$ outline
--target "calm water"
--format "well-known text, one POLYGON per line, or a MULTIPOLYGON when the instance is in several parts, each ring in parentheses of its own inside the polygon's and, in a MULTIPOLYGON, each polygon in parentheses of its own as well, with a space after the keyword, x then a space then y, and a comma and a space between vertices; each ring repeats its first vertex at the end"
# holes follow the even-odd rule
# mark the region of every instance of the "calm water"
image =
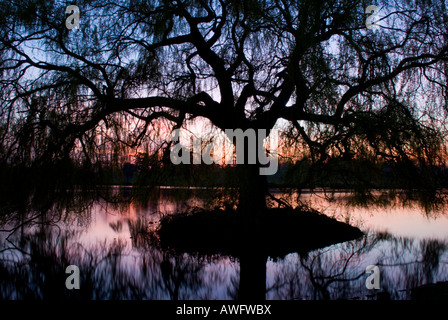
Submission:
MULTIPOLYGON (((0 299, 7 299, 237 299, 243 282, 253 284, 254 295, 272 299, 411 299, 411 289, 427 284, 448 280, 448 218, 446 205, 429 210, 412 201, 404 201, 398 196, 388 198, 380 204, 373 204, 366 207, 353 205, 351 194, 341 192, 330 195, 319 192, 301 194, 300 201, 330 216, 358 227, 366 234, 357 240, 337 244, 304 254, 291 253, 281 258, 253 259, 253 257, 209 256, 192 255, 171 250, 161 250, 151 232, 157 225, 161 216, 193 208, 222 205, 224 197, 218 190, 218 201, 203 190, 155 189, 143 200, 122 201, 123 197, 92 198, 79 196, 49 204, 46 209, 11 212, 3 218, 0 235, 0 299), (66 290, 65 285, 65 267, 76 264, 80 270, 80 290, 66 290), (368 265, 377 265, 380 270, 380 290, 368 290, 365 285, 368 275, 365 271, 368 265)), ((296 205, 298 195, 275 192, 276 196, 296 205)), ((123 195, 122 190, 116 189, 116 194, 123 195)), ((124 200, 130 191, 124 190, 124 200)))

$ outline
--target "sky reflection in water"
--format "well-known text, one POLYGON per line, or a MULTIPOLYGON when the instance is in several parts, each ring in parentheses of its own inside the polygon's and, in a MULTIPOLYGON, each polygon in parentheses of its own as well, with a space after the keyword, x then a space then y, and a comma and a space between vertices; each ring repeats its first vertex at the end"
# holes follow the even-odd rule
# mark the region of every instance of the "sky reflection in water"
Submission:
MULTIPOLYGON (((200 189, 192 193, 173 190, 156 190, 156 196, 145 202, 109 203, 104 200, 97 200, 82 208, 67 208, 55 206, 45 214, 13 232, 1 232, 0 275, 3 280, 0 285, 0 298, 7 299, 238 299, 240 291, 240 258, 217 255, 207 257, 160 249, 147 231, 156 227, 161 214, 171 214, 196 206, 211 204, 202 198, 200 189), (81 275, 81 289, 69 291, 65 287, 65 267, 71 264, 79 265, 81 275)), ((336 193, 331 201, 318 194, 302 194, 300 200, 326 214, 359 227, 367 234, 360 239, 334 245, 304 254, 291 253, 280 259, 246 260, 243 267, 262 275, 246 281, 263 284, 253 286, 254 294, 269 299, 411 299, 411 289, 426 284, 447 280, 448 244, 448 219, 444 207, 428 214, 416 203, 405 203, 395 198, 386 204, 363 207, 348 205, 349 194, 336 193), (366 278, 365 267, 374 264, 381 270, 381 290, 367 290, 365 284, 366 278)), ((295 199, 298 194, 277 194, 287 199, 295 199)), ((10 229, 18 222, 11 222, 0 229, 10 229)))

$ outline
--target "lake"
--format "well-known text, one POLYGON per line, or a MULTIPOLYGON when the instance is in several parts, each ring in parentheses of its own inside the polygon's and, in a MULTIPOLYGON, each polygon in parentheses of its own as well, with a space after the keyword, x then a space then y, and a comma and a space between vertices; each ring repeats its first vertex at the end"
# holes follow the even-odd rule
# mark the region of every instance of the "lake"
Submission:
POLYGON ((2 216, 0 238, 0 299, 7 299, 203 299, 238 299, 243 282, 250 283, 255 296, 262 296, 269 300, 376 299, 409 299, 418 297, 420 292, 417 288, 448 281, 448 218, 446 205, 429 207, 405 198, 399 193, 377 192, 384 195, 381 201, 364 205, 359 204, 350 192, 303 191, 300 195, 294 191, 272 190, 272 194, 294 205, 300 202, 336 219, 360 228, 365 233, 363 237, 300 254, 292 252, 283 257, 267 258, 226 256, 218 253, 213 255, 187 254, 171 248, 162 249, 154 232, 161 217, 198 207, 212 207, 228 205, 230 199, 224 190, 161 188, 148 189, 144 196, 130 197, 134 189, 114 187, 106 192, 94 193, 74 193, 62 199, 48 199, 37 206, 26 206, 5 212, 2 216), (80 290, 68 290, 65 285, 68 275, 65 270, 70 264, 79 267, 80 290), (366 272, 367 266, 377 266, 379 271, 379 289, 366 287, 370 273, 366 272), (260 270, 265 273, 262 277, 248 279, 260 270))

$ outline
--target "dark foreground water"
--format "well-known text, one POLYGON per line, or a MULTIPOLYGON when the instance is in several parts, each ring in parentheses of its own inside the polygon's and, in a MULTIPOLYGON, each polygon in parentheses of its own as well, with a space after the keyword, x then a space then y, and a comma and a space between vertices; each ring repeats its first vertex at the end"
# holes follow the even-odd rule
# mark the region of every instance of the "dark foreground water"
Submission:
MULTIPOLYGON (((416 287, 448 281, 448 218, 445 205, 429 210, 412 201, 403 201, 399 195, 388 197, 383 202, 366 206, 353 205, 350 193, 337 192, 330 196, 321 192, 302 194, 299 200, 330 216, 358 227, 365 233, 364 237, 301 254, 293 252, 281 258, 237 257, 219 255, 205 256, 188 254, 169 249, 162 250, 152 232, 157 226, 160 217, 196 207, 223 205, 224 195, 218 191, 212 196, 202 189, 153 189, 143 198, 131 200, 125 195, 131 191, 118 189, 107 197, 93 197, 77 196, 62 200, 57 199, 38 210, 28 208, 3 212, 0 229, 0 299, 238 299, 243 284, 249 284, 254 296, 271 299, 409 299, 417 297, 416 287), (80 289, 67 290, 66 285, 66 267, 75 264, 79 269, 80 289), (369 281, 366 266, 377 265, 379 273, 379 289, 368 289, 365 283, 369 281)), ((278 193, 274 194, 297 205, 297 194, 278 193)))

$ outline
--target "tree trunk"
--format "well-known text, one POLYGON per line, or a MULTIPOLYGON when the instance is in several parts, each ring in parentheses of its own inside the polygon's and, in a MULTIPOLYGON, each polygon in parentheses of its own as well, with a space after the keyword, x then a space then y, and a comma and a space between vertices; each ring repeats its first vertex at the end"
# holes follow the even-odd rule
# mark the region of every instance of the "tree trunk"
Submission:
POLYGON ((266 201, 267 183, 266 176, 259 175, 259 167, 256 165, 241 165, 238 169, 238 174, 240 182, 238 211, 241 225, 241 251, 238 257, 240 261, 240 283, 238 293, 238 299, 245 301, 258 301, 265 300, 266 288, 266 263, 267 257, 262 253, 263 249, 260 240, 264 236, 262 227, 263 223, 263 213, 267 210, 266 201))
POLYGON ((267 208, 266 204, 267 186, 267 180, 265 176, 259 174, 259 165, 249 165, 245 164, 243 165, 238 165, 237 170, 239 181, 239 195, 238 212, 247 217, 258 217, 265 212, 267 208))

